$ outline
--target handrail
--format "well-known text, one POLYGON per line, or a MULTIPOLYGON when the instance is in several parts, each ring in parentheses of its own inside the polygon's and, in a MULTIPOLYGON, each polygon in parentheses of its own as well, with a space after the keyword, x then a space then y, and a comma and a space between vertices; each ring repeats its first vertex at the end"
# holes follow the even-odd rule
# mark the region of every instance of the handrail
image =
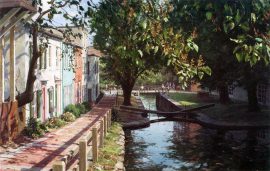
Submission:
POLYGON ((88 161, 88 156, 92 150, 92 161, 95 162, 98 160, 98 148, 102 147, 103 145, 104 138, 107 133, 108 128, 111 126, 111 117, 112 119, 111 108, 110 110, 106 112, 100 121, 96 123, 90 131, 85 135, 83 135, 79 142, 78 146, 72 150, 69 151, 69 154, 59 160, 55 161, 53 165, 53 171, 65 171, 70 163, 74 158, 74 157, 79 156, 79 165, 74 166, 73 170, 87 171, 89 166, 88 161), (91 144, 92 146, 89 145, 91 144))

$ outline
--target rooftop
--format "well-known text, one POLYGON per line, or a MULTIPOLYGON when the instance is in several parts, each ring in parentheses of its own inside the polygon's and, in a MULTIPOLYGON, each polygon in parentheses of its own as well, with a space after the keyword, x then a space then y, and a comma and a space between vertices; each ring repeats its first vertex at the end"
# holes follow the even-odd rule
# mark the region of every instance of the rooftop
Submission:
POLYGON ((33 6, 32 5, 31 1, 27 0, 0 0, 0 8, 1 12, 2 12, 6 11, 4 9, 14 8, 18 7, 19 9, 19 6, 22 10, 26 10, 34 12, 36 11, 36 8, 33 6))
POLYGON ((102 57, 103 55, 101 52, 93 47, 88 47, 87 50, 87 55, 90 56, 102 57))

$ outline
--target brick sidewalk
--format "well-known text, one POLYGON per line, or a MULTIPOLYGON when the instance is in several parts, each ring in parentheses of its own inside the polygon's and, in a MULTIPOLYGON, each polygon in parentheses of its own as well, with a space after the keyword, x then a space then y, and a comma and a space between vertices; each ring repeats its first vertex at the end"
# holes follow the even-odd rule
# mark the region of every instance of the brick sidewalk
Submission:
POLYGON ((74 122, 59 129, 53 132, 47 134, 43 137, 32 142, 24 146, 18 147, 20 148, 10 150, 4 154, 0 154, 0 171, 23 170, 29 170, 33 171, 38 170, 50 170, 55 160, 58 160, 68 154, 70 150, 74 149, 78 144, 81 137, 83 137, 86 132, 90 131, 92 126, 101 119, 102 116, 111 109, 115 101, 115 96, 105 96, 91 111, 79 118, 74 122))

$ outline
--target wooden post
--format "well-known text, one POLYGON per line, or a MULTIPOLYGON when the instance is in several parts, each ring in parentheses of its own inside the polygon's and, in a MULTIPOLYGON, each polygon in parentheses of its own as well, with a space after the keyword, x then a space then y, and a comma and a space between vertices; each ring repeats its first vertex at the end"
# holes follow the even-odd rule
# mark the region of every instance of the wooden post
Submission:
POLYGON ((104 122, 103 118, 100 122, 100 142, 99 147, 102 148, 104 144, 104 139, 105 131, 104 133, 105 125, 104 127, 104 122))
POLYGON ((108 118, 107 120, 108 116, 107 118, 107 112, 104 117, 104 137, 106 137, 108 129, 108 118))
POLYGON ((53 166, 53 171, 66 171, 65 164, 63 161, 59 161, 55 162, 55 164, 53 166))
POLYGON ((111 121, 112 117, 112 110, 110 109, 108 114, 108 118, 109 122, 108 127, 112 126, 111 125, 112 119, 111 121))
POLYGON ((13 26, 10 30, 10 101, 15 101, 15 26, 13 26))
POLYGON ((92 130, 92 150, 93 162, 97 162, 98 160, 98 132, 96 127, 95 126, 92 130))
POLYGON ((82 139, 79 143, 79 170, 82 171, 87 171, 87 162, 88 164, 87 159, 87 141, 86 139, 82 139))
POLYGON ((4 37, 3 37, 1 38, 0 39, 0 91, 1 89, 0 96, 0 103, 3 103, 4 101, 4 89, 5 91, 4 82, 4 57, 3 53, 4 45, 4 37))

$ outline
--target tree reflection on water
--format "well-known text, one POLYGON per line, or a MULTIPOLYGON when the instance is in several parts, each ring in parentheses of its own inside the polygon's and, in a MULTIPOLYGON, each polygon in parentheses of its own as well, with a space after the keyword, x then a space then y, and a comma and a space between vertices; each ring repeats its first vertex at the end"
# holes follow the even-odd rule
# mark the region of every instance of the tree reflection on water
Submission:
POLYGON ((270 168, 269 131, 261 130, 237 131, 232 131, 228 132, 206 129, 196 124, 182 122, 170 121, 162 124, 158 123, 152 124, 150 127, 138 130, 126 130, 126 157, 125 164, 128 170, 210 170, 267 170, 270 168), (157 133, 157 128, 161 134, 155 136, 157 133))
POLYGON ((151 171, 182 170, 216 170, 220 171, 225 170, 243 170, 247 171, 264 170, 270 170, 270 137, 269 130, 256 130, 234 131, 230 131, 207 129, 200 126, 201 125, 186 122, 172 121, 164 121, 166 122, 153 123, 150 127, 137 130, 126 130, 126 149, 125 162, 126 170, 147 170, 151 171))

